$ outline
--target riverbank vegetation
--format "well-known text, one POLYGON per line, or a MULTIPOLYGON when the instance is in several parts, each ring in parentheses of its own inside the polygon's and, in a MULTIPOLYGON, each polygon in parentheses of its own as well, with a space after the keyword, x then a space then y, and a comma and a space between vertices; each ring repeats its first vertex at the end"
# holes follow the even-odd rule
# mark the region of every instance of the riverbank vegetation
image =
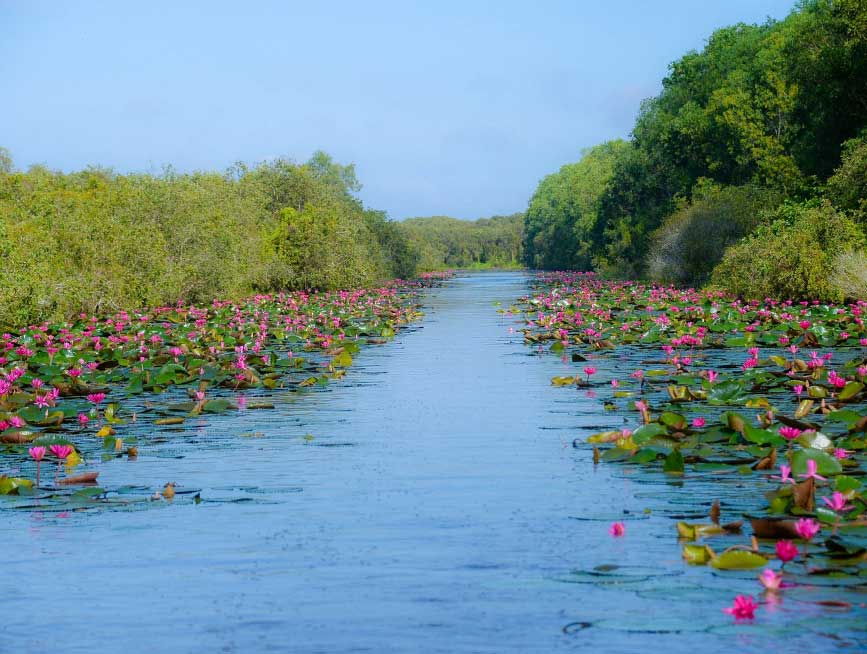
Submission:
POLYGON ((867 224, 867 47, 867 7, 859 0, 810 0, 800 3, 786 19, 758 25, 741 24, 714 31, 702 52, 691 52, 672 64, 659 95, 643 103, 629 141, 613 141, 588 149, 580 160, 543 179, 530 201, 525 220, 524 263, 533 268, 594 270, 609 278, 642 278, 684 285, 712 284, 751 298, 771 296, 836 299, 865 296, 864 231, 867 224))
POLYGON ((418 253, 419 259, 418 266, 422 270, 474 269, 497 268, 506 269, 522 267, 523 229, 523 213, 506 216, 496 216, 470 221, 443 216, 410 218, 401 222, 400 227, 418 253))
POLYGON ((249 294, 283 290, 355 288, 415 275, 418 255, 401 230, 381 212, 364 207, 354 194, 360 189, 353 166, 342 166, 320 152, 303 165, 280 159, 250 167, 238 164, 226 173, 178 173, 168 168, 160 174, 120 174, 97 167, 66 174, 35 166, 25 172, 15 171, 7 155, 0 162, 0 252, 4 261, 0 275, 0 320, 9 328, 40 321, 67 318, 81 312, 96 314, 176 303, 207 303, 214 299, 239 298, 249 294))

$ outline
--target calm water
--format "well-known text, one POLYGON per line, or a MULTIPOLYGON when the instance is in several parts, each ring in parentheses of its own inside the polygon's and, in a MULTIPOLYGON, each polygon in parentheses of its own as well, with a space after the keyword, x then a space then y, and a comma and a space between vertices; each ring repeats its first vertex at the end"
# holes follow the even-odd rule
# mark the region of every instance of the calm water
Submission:
MULTIPOLYGON (((178 488, 201 489, 200 505, 180 495, 173 504, 155 503, 143 510, 59 513, 1 512, 3 551, 1 652, 444 652, 655 651, 766 651, 770 644, 821 651, 860 651, 867 645, 864 608, 839 614, 813 608, 793 594, 754 625, 735 625, 721 611, 737 593, 759 594, 754 573, 714 573, 682 565, 673 522, 720 496, 725 510, 741 510, 743 480, 700 477, 672 481, 614 465, 594 466, 587 448, 573 448, 572 440, 623 422, 582 391, 551 388, 549 379, 577 368, 549 354, 539 356, 508 330, 514 319, 495 312, 494 301, 507 303, 526 292, 526 277, 519 272, 466 276, 426 295, 427 317, 418 329, 402 333, 393 344, 364 350, 344 380, 300 397, 294 393, 272 396, 277 409, 215 417, 169 435, 167 442, 142 444, 138 461, 114 460, 100 467, 102 486, 178 484, 178 488), (613 519, 626 519, 628 536, 614 541, 606 532, 613 519)), ((809 598, 821 599, 835 590, 816 588, 809 598)), ((600 378, 616 361, 600 362, 600 378)))

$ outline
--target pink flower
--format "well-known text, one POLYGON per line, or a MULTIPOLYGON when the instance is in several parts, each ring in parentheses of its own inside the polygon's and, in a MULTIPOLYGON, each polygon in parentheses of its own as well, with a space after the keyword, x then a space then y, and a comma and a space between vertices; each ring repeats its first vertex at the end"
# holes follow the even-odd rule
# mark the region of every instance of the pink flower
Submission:
POLYGON ((83 427, 87 425, 90 419, 87 415, 83 413, 79 413, 77 418, 79 425, 83 427))
POLYGON ((611 385, 613 388, 617 388, 619 385, 619 381, 615 379, 610 381, 611 385))
POLYGON ((642 400, 635 401, 635 406, 638 411, 643 413, 647 411, 647 406, 646 402, 642 400))
POLYGON ((204 400, 205 396, 205 392, 200 390, 195 392, 195 397, 198 402, 200 402, 204 400))
POLYGON ((616 537, 621 537, 625 535, 625 524, 622 522, 615 522, 610 525, 608 532, 611 536, 616 537))
POLYGON ((796 524, 796 531, 803 540, 810 541, 821 529, 820 523, 810 518, 800 518, 796 524))
POLYGON ((847 459, 850 452, 844 449, 840 448, 836 448, 833 452, 833 456, 839 460, 847 459))
POLYGON ((835 512, 843 512, 851 510, 853 507, 847 503, 847 497, 838 491, 835 491, 830 498, 826 496, 822 497, 823 502, 835 512))
POLYGON ((42 446, 37 446, 29 448, 29 453, 32 458, 36 461, 41 461, 44 457, 46 452, 46 448, 42 446))
POLYGON ((692 426, 698 428, 704 427, 706 423, 706 422, 705 418, 701 417, 696 417, 692 422, 692 426))
POLYGON ((56 444, 49 447, 50 451, 57 457, 60 459, 65 459, 72 453, 73 449, 70 445, 58 445, 56 444))
POLYGON ((597 368, 590 366, 584 368, 584 372, 587 376, 588 378, 593 375, 597 372, 597 368))
POLYGON ((806 330, 810 328, 811 326, 811 322, 807 320, 802 320, 804 321, 800 321, 799 325, 802 330, 806 330))
POLYGON ((755 611, 758 606, 755 602, 752 596, 738 595, 735 599, 732 607, 723 609, 724 612, 735 617, 736 620, 753 620, 755 611))
POLYGON ((782 463, 780 466, 780 475, 779 480, 784 483, 788 483, 795 484, 795 480, 791 476, 791 467, 782 463))
POLYGON ((799 474, 799 478, 807 479, 812 478, 818 480, 826 480, 826 478, 817 474, 817 465, 816 461, 812 459, 807 459, 806 466, 807 470, 805 474, 799 474))
POLYGON ((796 428, 788 426, 784 426, 779 429, 780 435, 784 438, 789 441, 793 441, 801 435, 802 431, 796 428))
POLYGON ((20 428, 26 424, 24 420, 18 416, 11 416, 9 421, 13 427, 20 428))
POLYGON ((802 385, 795 385, 793 388, 794 393, 800 398, 804 390, 804 386, 802 385))
POLYGON ((798 554, 797 546, 789 540, 781 540, 776 542, 775 549, 776 553, 781 562, 786 563, 796 558, 798 554))
POLYGON ((87 400, 93 404, 98 406, 106 397, 105 393, 100 392, 87 395, 87 400))
POLYGON ((779 589, 782 583, 782 575, 776 572, 770 568, 766 568, 758 578, 760 583, 768 590, 774 591, 779 589))
POLYGON ((709 382, 711 384, 715 382, 719 375, 718 373, 712 370, 708 370, 707 373, 707 378, 709 382))

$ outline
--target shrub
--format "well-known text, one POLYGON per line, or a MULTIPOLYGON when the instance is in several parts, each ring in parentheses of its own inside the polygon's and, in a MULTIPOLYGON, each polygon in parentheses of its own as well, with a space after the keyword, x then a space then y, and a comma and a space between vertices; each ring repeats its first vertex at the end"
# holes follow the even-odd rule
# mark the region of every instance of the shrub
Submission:
POLYGON ((769 223, 762 225, 741 242, 727 249, 723 258, 712 274, 712 285, 725 288, 738 295, 749 298, 780 297, 799 299, 820 299, 832 301, 843 300, 844 294, 833 281, 834 262, 839 253, 862 249, 865 243, 864 235, 852 219, 826 202, 819 205, 785 204, 774 213, 769 223))
POLYGON ((751 186, 733 187, 722 187, 707 185, 696 189, 692 202, 683 206, 665 219, 662 226, 654 233, 647 263, 648 275, 656 281, 685 285, 700 285, 706 283, 714 267, 722 258, 724 251, 758 226, 762 212, 775 208, 781 199, 779 193, 751 186))
POLYGON ((845 298, 854 300, 867 298, 867 252, 860 250, 839 253, 834 259, 832 278, 833 285, 842 293, 845 298))

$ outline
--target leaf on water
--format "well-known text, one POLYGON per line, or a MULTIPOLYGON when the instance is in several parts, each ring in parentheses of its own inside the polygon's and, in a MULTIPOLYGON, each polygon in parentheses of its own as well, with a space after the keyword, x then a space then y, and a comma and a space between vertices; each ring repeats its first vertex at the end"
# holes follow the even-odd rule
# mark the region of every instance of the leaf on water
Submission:
POLYGON ((159 426, 170 425, 176 425, 184 423, 185 418, 181 417, 169 417, 155 420, 154 424, 159 426))
POLYGON ((684 560, 691 564, 698 565, 705 565, 713 558, 714 554, 713 550, 708 545, 685 544, 682 550, 682 556, 684 560))
POLYGON ((818 474, 823 475, 834 475, 842 472, 842 467, 840 463, 833 455, 818 449, 808 448, 795 451, 792 458, 792 471, 795 476, 806 473, 807 469, 807 461, 812 460, 816 462, 818 474))
POLYGON ((664 472, 671 474, 682 474, 684 471, 684 459, 679 449, 674 449, 665 459, 663 467, 664 472))
POLYGON ((753 569, 767 565, 768 559, 761 555, 752 551, 740 550, 728 550, 713 558, 709 562, 711 566, 717 569, 730 570, 740 570, 753 569))

